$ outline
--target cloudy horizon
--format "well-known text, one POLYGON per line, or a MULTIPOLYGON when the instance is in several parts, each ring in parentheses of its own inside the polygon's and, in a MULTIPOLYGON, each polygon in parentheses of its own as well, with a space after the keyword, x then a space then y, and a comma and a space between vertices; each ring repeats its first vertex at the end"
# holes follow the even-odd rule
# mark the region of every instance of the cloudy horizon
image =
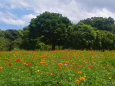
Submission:
POLYGON ((74 23, 76 23, 83 19, 89 18, 92 17, 111 17, 115 19, 115 9, 114 11, 115 5, 114 6, 115 1, 113 0, 107 0, 109 1, 101 0, 68 0, 49 0, 0 0, 0 29, 4 30, 7 29, 21 29, 29 24, 29 23, 31 19, 36 17, 37 15, 41 14, 46 11, 58 13, 62 14, 62 15, 67 17, 74 23))

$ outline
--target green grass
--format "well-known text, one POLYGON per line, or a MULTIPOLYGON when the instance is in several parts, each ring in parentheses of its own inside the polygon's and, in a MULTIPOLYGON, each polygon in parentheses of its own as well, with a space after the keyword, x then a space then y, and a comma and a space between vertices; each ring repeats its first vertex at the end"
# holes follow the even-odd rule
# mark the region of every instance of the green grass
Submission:
POLYGON ((99 51, 95 51, 77 50, 60 50, 56 51, 0 51, 0 86, 60 86, 58 85, 63 86, 115 86, 115 68, 114 70, 115 64, 115 51, 105 51, 103 52, 99 51))

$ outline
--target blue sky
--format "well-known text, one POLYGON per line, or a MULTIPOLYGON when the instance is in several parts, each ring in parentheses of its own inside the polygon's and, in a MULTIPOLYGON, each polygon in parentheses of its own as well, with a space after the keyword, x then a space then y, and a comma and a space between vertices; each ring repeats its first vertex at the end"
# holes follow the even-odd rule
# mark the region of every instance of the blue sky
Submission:
POLYGON ((0 29, 4 30, 9 29, 23 29, 23 27, 27 26, 31 20, 31 19, 36 17, 38 15, 46 11, 60 13, 64 16, 68 17, 73 23, 77 23, 78 22, 82 19, 83 19, 96 16, 99 17, 111 17, 115 19, 115 4, 114 6, 115 0, 0 0, 0 29))

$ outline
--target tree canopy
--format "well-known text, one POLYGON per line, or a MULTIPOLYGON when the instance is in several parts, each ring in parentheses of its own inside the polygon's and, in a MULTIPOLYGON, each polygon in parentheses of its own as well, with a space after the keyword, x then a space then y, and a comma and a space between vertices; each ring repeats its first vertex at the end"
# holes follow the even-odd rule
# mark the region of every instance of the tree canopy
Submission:
POLYGON ((55 50, 55 46, 57 43, 57 41, 62 40, 62 38, 66 36, 68 26, 72 24, 71 23, 70 20, 66 17, 64 17, 60 14, 56 13, 44 12, 44 13, 38 16, 37 17, 37 18, 31 20, 29 27, 29 38, 35 39, 33 38, 43 37, 45 41, 48 41, 46 42, 51 43, 52 47, 52 50, 55 50))
POLYGON ((115 49, 115 28, 114 19, 110 17, 106 18, 100 17, 93 17, 82 20, 76 24, 71 23, 71 21, 66 17, 62 16, 62 14, 56 13, 44 12, 31 20, 29 25, 23 28, 23 30, 19 30, 13 29, 1 30, 0 28, 0 50, 9 50, 22 49, 33 50, 37 49, 44 50, 66 49, 96 49, 103 50, 108 49, 110 50, 115 49))
POLYGON ((112 29, 113 24, 114 26, 114 19, 110 17, 109 18, 97 17, 90 17, 92 18, 88 18, 84 20, 81 20, 81 22, 85 23, 83 24, 92 25, 90 26, 95 27, 100 30, 104 30, 111 31, 112 29))

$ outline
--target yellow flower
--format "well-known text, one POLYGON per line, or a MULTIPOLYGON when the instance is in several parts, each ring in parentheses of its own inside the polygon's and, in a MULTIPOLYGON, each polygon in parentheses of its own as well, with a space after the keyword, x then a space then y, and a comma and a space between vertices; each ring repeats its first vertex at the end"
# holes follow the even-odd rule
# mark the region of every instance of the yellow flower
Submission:
POLYGON ((79 81, 81 80, 76 80, 77 83, 81 82, 79 81))
POLYGON ((40 70, 37 70, 38 73, 40 70))
POLYGON ((83 76, 86 77, 86 76, 87 75, 83 76))
POLYGON ((80 80, 87 80, 83 77, 80 77, 80 80))
POLYGON ((73 65, 70 65, 71 68, 73 65))
POLYGON ((108 78, 111 79, 111 77, 108 78))

